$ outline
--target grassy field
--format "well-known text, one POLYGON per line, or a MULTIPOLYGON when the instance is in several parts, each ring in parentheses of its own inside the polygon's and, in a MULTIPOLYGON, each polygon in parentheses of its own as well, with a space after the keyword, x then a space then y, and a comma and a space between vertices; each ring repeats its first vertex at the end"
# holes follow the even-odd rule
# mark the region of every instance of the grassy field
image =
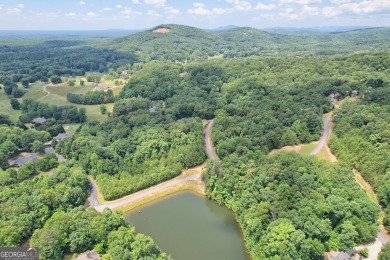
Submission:
POLYGON ((63 125, 64 128, 66 133, 72 135, 74 135, 76 131, 80 126, 82 124, 67 124, 63 125))
POLYGON ((45 83, 40 82, 32 84, 28 89, 28 92, 25 94, 23 98, 30 98, 34 100, 38 100, 42 98, 47 94, 44 90, 45 83))
MULTIPOLYGON (((71 103, 66 100, 67 93, 84 94, 93 89, 98 83, 89 82, 88 83, 84 77, 75 77, 75 86, 69 86, 67 78, 63 78, 63 83, 55 85, 38 82, 33 84, 27 89, 27 93, 19 100, 20 102, 25 98, 30 98, 30 99, 46 103, 50 105, 73 105, 73 106, 86 108, 88 121, 92 121, 97 120, 101 122, 105 121, 107 119, 107 115, 102 115, 100 111, 100 105, 80 105, 71 103), (80 86, 79 81, 84 79, 84 86, 80 86)), ((0 113, 8 115, 13 122, 16 122, 21 114, 21 111, 13 110, 10 104, 9 99, 5 94, 3 90, 0 90, 0 113)), ((123 79, 118 81, 122 84, 115 86, 115 80, 106 80, 103 76, 102 83, 112 88, 114 95, 118 95, 127 81, 123 79)), ((114 104, 106 104, 107 110, 108 112, 112 112, 114 104)), ((74 132, 78 127, 74 128, 70 128, 69 131, 74 132)), ((21 89, 25 89, 23 87, 19 86, 21 89)))
MULTIPOLYGON (((66 96, 69 93, 84 94, 91 90, 95 87, 96 83, 87 83, 83 86, 77 85, 77 82, 81 79, 76 79, 76 85, 71 87, 66 83, 55 85, 47 85, 45 90, 45 83, 37 83, 31 86, 26 93, 23 98, 29 98, 52 105, 72 105, 81 108, 81 107, 86 108, 87 113, 88 121, 92 121, 97 120, 101 122, 105 121, 107 119, 107 115, 102 115, 100 111, 100 105, 80 105, 71 103, 67 101, 66 96)), ((114 104, 106 104, 107 111, 112 112, 114 104)), ((0 94, 0 105, 3 106, 2 98, 7 98, 2 91, 2 96, 0 94)), ((11 118, 16 120, 20 113, 21 112, 12 112, 17 115, 11 118)), ((12 110, 9 104, 9 100, 7 104, 11 110, 12 110)), ((77 128, 72 130, 75 131, 77 128)), ((117 89, 122 89, 118 87, 117 89)))
POLYGON ((17 110, 13 110, 10 104, 9 98, 8 97, 2 89, 0 91, 0 114, 8 115, 13 122, 16 122, 21 114, 21 112, 17 110))

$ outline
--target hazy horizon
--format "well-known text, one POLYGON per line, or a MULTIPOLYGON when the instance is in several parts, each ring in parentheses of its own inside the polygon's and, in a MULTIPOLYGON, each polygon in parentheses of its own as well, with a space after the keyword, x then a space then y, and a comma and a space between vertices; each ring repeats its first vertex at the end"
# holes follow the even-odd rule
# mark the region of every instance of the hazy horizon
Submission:
POLYGON ((208 30, 212 31, 213 30, 224 29, 229 27, 242 28, 248 27, 258 29, 283 29, 290 30, 288 29, 295 30, 314 30, 319 29, 317 30, 330 29, 328 30, 334 29, 335 31, 338 29, 350 30, 359 29, 365 29, 386 28, 390 28, 390 26, 368 26, 362 25, 358 26, 342 26, 344 25, 336 26, 338 25, 330 26, 297 27, 291 26, 281 26, 258 28, 250 26, 223 25, 218 27, 208 28, 202 28, 194 26, 182 24, 157 24, 153 26, 139 29, 131 28, 123 29, 125 28, 118 28, 96 29, 46 29, 48 30, 42 29, 0 29, 0 32, 95 32, 114 31, 112 32, 119 31, 117 32, 124 31, 128 32, 131 31, 136 32, 140 32, 154 28, 160 26, 176 25, 183 26, 187 26, 197 28, 203 30, 208 30))
POLYGON ((153 27, 160 24, 181 24, 204 29, 211 29, 232 24, 242 27, 266 28, 285 27, 302 28, 325 27, 333 26, 340 27, 348 26, 381 27, 390 25, 390 1, 382 0, 264 0, 223 0, 197 1, 161 0, 118 0, 114 2, 85 0, 57 1, 43 0, 39 1, 27 0, 0 0, 0 30, 32 30, 43 31, 62 30, 69 31, 76 30, 80 31, 119 29, 130 30, 140 30, 153 27))

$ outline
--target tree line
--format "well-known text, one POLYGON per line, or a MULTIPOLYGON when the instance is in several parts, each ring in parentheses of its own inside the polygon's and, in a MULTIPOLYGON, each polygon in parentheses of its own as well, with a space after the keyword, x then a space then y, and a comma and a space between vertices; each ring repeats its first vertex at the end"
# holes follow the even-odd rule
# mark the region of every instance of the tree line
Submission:
POLYGON ((110 89, 106 91, 90 91, 85 94, 80 94, 68 93, 67 96, 67 100, 72 103, 78 104, 89 105, 103 104, 112 103, 116 100, 111 89, 110 89))
POLYGON ((366 180, 370 183, 377 194, 381 204, 384 208, 385 214, 384 223, 386 228, 390 229, 390 160, 389 156, 390 148, 390 106, 373 103, 367 103, 364 101, 346 103, 334 114, 334 135, 330 142, 330 147, 337 157, 343 162, 358 170, 366 180))
POLYGON ((87 118, 86 115, 86 108, 78 108, 74 106, 59 106, 51 105, 51 106, 46 103, 41 102, 30 99, 23 99, 22 104, 21 102, 20 107, 22 114, 19 119, 23 123, 27 123, 31 122, 34 118, 43 117, 47 119, 52 118, 57 121, 61 121, 63 123, 81 123, 85 122, 87 118))

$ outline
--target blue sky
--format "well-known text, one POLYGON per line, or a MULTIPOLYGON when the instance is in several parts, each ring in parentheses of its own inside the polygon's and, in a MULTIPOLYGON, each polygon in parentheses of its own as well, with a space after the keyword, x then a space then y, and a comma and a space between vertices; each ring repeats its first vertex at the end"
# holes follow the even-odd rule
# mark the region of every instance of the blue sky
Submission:
POLYGON ((390 26, 390 0, 207 0, 185 1, 181 0, 48 0, 0 0, 0 30, 98 30, 118 28, 123 29, 143 29, 166 23, 182 24, 204 28, 214 28, 227 25, 248 26, 257 28, 280 27, 348 26, 390 26))

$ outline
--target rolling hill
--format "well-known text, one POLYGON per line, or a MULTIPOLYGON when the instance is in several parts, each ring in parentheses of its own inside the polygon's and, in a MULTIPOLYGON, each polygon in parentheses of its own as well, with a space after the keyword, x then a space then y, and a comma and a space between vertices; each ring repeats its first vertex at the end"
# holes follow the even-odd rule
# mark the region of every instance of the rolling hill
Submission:
POLYGON ((205 59, 215 56, 229 58, 253 56, 318 56, 341 55, 362 52, 385 51, 390 49, 390 28, 370 28, 338 33, 321 33, 301 35, 295 34, 284 34, 269 32, 258 29, 246 27, 233 27, 227 30, 217 31, 208 31, 193 27, 181 25, 167 24, 169 25, 161 25, 146 31, 102 42, 103 47, 134 53, 140 61, 161 60, 181 61, 205 59))

